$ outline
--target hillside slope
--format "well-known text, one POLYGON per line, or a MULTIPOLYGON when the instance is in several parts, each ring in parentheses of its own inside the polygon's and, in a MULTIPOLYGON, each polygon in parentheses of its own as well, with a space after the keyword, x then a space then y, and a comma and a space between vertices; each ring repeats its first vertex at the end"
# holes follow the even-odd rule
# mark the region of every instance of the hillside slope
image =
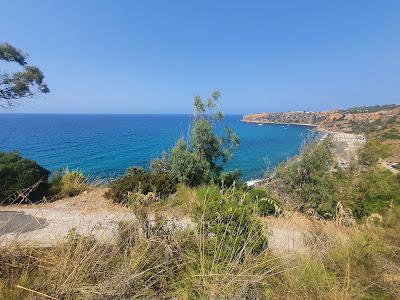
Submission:
POLYGON ((356 107, 343 110, 336 110, 317 112, 300 111, 292 112, 268 113, 267 112, 255 114, 250 114, 244 115, 242 121, 250 123, 273 124, 277 123, 310 125, 315 126, 323 130, 338 131, 350 133, 363 134, 369 139, 377 139, 382 141, 391 147, 392 154, 388 159, 392 160, 396 162, 400 162, 400 105, 390 105, 363 107, 356 107))

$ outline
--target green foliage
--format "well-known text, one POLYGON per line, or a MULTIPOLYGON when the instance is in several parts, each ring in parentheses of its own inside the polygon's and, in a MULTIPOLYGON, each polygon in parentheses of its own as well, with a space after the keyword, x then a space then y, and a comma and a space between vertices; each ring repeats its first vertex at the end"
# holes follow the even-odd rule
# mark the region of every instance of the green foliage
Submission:
POLYGON ((217 184, 222 187, 233 187, 233 186, 237 187, 241 187, 245 185, 243 182, 243 185, 240 181, 240 178, 241 174, 240 170, 236 170, 232 171, 222 171, 216 181, 217 184))
POLYGON ((378 236, 369 232, 362 232, 356 231, 348 235, 346 239, 335 239, 334 232, 328 236, 318 236, 317 241, 311 245, 315 250, 305 255, 295 254, 292 262, 285 256, 278 258, 285 267, 282 271, 266 280, 269 284, 276 299, 397 299, 399 285, 388 280, 392 276, 397 279, 396 270, 398 262, 394 256, 395 249, 393 249, 378 236), (320 247, 323 242, 323 248, 320 247))
POLYGON ((294 288, 298 288, 310 299, 323 299, 326 297, 327 291, 333 289, 336 283, 334 274, 328 270, 328 269, 324 264, 317 260, 311 257, 301 257, 299 260, 299 268, 296 270, 294 270, 293 279, 294 283, 294 288))
POLYGON ((15 62, 19 64, 20 65, 26 65, 26 57, 22 52, 21 50, 17 49, 11 45, 7 43, 3 43, 1 44, 0 45, 0 60, 4 60, 8 62, 15 62))
POLYGON ((28 196, 32 202, 42 199, 46 194, 48 189, 47 179, 49 174, 49 171, 45 169, 32 160, 23 158, 19 154, 15 152, 8 153, 0 152, 0 201, 4 201, 8 197, 16 192, 29 187, 41 180, 44 181, 28 196))
POLYGON ((170 171, 170 163, 168 159, 167 154, 166 152, 163 152, 161 157, 159 158, 154 159, 151 161, 151 165, 150 167, 152 172, 158 174, 162 174, 171 172, 170 171))
POLYGON ((85 176, 81 170, 70 170, 67 168, 60 173, 54 175, 50 182, 50 194, 57 196, 59 198, 68 197, 72 197, 80 194, 88 189, 88 184, 85 176))
POLYGON ((281 205, 277 199, 271 195, 271 192, 265 189, 259 188, 254 188, 249 191, 248 198, 252 203, 256 203, 258 207, 257 211, 260 216, 275 215, 280 213, 281 211, 281 205))
POLYGON ((364 146, 360 149, 359 154, 359 158, 360 164, 366 167, 372 167, 377 164, 380 158, 384 158, 390 155, 390 152, 388 146, 378 141, 374 140, 368 140, 364 146))
POLYGON ((183 139, 179 139, 175 145, 172 149, 170 153, 170 172, 179 182, 183 182, 189 186, 197 186, 205 182, 210 181, 211 173, 209 164, 204 157, 193 151, 183 139))
POLYGON ((391 205, 400 206, 400 175, 395 175, 388 170, 375 168, 361 174, 357 185, 359 194, 359 205, 356 210, 356 214, 358 217, 367 216, 373 213, 379 213, 385 215, 389 209, 391 205))
POLYGON ((70 230, 62 243, 47 247, 29 247, 16 244, 5 245, 0 252, 1 269, 0 276, 0 299, 23 299, 31 297, 32 293, 16 288, 17 284, 59 299, 84 299, 93 297, 101 299, 266 299, 398 299, 400 288, 398 280, 400 238, 398 234, 400 210, 396 207, 390 208, 390 214, 379 223, 347 229, 324 222, 307 222, 304 227, 296 218, 285 217, 284 222, 293 222, 299 227, 292 229, 305 234, 305 246, 289 253, 267 249, 264 229, 256 216, 255 201, 270 194, 268 190, 256 189, 245 191, 235 188, 223 190, 216 186, 206 186, 194 189, 180 185, 178 203, 191 209, 197 226, 184 229, 168 230, 169 222, 160 215, 155 218, 152 226, 140 219, 124 220, 119 223, 114 242, 94 238, 100 232, 92 231, 93 236, 82 236, 75 227, 70 230))
POLYGON ((23 70, 15 73, 0 73, 0 107, 10 107, 16 105, 16 101, 23 98, 31 97, 37 94, 49 92, 49 88, 44 82, 44 76, 40 69, 34 66, 27 65, 26 56, 18 49, 7 43, 0 43, 0 60, 4 60, 7 62, 15 62, 24 68, 23 70))
POLYGON ((219 248, 219 260, 229 259, 228 257, 240 259, 241 255, 245 255, 242 250, 248 242, 252 253, 259 253, 266 249, 267 243, 266 236, 262 225, 255 217, 256 206, 250 201, 247 201, 244 194, 234 189, 227 189, 222 195, 220 189, 216 186, 200 187, 197 194, 198 202, 194 212, 194 218, 201 227, 204 235, 210 237, 207 243, 205 252, 213 252, 212 249, 219 248))
MULTIPOLYGON (((223 165, 232 157, 232 151, 239 146, 239 137, 229 128, 225 128, 225 135, 217 135, 215 132, 215 123, 223 120, 223 116, 221 112, 215 112, 220 95, 219 91, 215 91, 205 103, 198 95, 194 99, 194 116, 190 133, 190 137, 187 141, 182 138, 178 140, 170 153, 169 158, 164 154, 162 158, 154 160, 151 165, 154 173, 169 173, 179 181, 191 186, 198 186, 204 183, 217 182, 222 182, 221 176, 223 169, 223 165)), ((224 174, 225 179, 233 182, 237 173, 224 174)))
POLYGON ((369 112, 367 113, 375 112, 383 110, 388 110, 396 108, 400 106, 400 105, 394 104, 385 104, 387 105, 382 105, 366 106, 354 107, 343 110, 339 110, 339 112, 344 113, 362 113, 369 112))
POLYGON ((301 155, 286 163, 279 165, 276 171, 276 180, 280 191, 292 195, 304 208, 314 207, 318 207, 323 199, 330 196, 331 190, 331 183, 328 174, 333 165, 332 142, 326 139, 317 143, 306 146, 302 151, 301 155))
POLYGON ((127 203, 131 194, 138 192, 145 195, 151 192, 156 194, 162 198, 176 192, 177 186, 176 180, 168 174, 160 174, 147 172, 141 168, 132 167, 128 169, 127 173, 123 176, 110 183, 110 190, 106 194, 106 196, 112 199, 116 202, 120 202, 127 203))
POLYGON ((381 237, 369 232, 355 233, 347 243, 338 244, 330 251, 329 255, 331 259, 323 263, 331 270, 334 270, 334 274, 339 278, 346 278, 348 283, 348 297, 351 299, 355 298, 368 299, 397 299, 393 297, 396 292, 391 285, 385 278, 388 274, 387 266, 397 262, 393 258, 394 251, 381 237))
POLYGON ((375 141, 368 141, 359 153, 359 160, 351 162, 349 166, 344 169, 334 164, 331 152, 331 146, 329 142, 314 144, 305 149, 300 157, 278 167, 275 182, 281 194, 288 196, 298 204, 302 211, 311 211, 325 218, 333 218, 336 213, 336 207, 339 202, 357 218, 361 218, 372 213, 386 213, 391 203, 400 206, 400 187, 399 178, 389 171, 380 168, 377 163, 379 159, 388 155, 387 146, 375 141))

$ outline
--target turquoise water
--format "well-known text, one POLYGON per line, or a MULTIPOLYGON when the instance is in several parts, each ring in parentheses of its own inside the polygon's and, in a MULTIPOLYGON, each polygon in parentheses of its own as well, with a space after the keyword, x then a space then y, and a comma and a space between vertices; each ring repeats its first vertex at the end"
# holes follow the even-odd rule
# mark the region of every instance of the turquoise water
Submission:
MULTIPOLYGON (((10 151, 17 150, 25 157, 32 158, 52 172, 68 165, 71 168, 79 168, 89 175, 105 177, 113 176, 123 173, 127 167, 134 165, 141 166, 148 168, 151 160, 172 147, 177 139, 182 136, 186 136, 190 127, 191 116, 187 115, 91 115, 25 114, 0 114, 0 151, 10 151)), ((227 169, 240 169, 244 180, 261 177, 268 167, 272 167, 289 157, 297 154, 303 141, 310 138, 315 134, 306 127, 301 126, 263 125, 240 123, 241 115, 228 115, 218 129, 226 125, 232 127, 239 135, 241 139, 241 146, 234 154, 233 159, 227 164, 227 169)))

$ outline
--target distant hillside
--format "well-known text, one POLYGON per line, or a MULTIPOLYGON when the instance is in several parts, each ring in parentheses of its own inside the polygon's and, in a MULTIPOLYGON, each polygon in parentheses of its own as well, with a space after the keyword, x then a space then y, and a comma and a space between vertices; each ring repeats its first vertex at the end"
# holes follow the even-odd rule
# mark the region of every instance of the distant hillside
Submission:
POLYGON ((293 112, 267 113, 249 114, 243 116, 242 122, 255 123, 272 124, 276 123, 295 124, 305 124, 317 126, 321 129, 361 134, 365 134, 370 139, 379 139, 390 145, 393 151, 393 155, 392 159, 396 161, 400 160, 400 105, 390 104, 391 105, 354 107, 346 109, 318 112, 297 111, 293 112))
POLYGON ((354 107, 343 110, 339 110, 340 113, 367 113, 376 112, 384 110, 389 110, 400 107, 400 105, 394 104, 387 104, 389 105, 384 105, 366 106, 354 107))

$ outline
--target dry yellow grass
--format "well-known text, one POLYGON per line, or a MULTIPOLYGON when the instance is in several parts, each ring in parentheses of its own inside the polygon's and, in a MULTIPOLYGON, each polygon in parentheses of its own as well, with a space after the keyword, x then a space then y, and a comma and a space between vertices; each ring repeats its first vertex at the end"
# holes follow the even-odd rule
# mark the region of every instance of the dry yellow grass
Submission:
MULTIPOLYGON (((270 217, 262 219, 272 228, 283 228, 302 232, 306 251, 272 251, 268 248, 258 253, 252 253, 253 245, 257 243, 254 233, 246 236, 242 248, 231 252, 227 246, 240 236, 240 225, 232 236, 225 235, 216 243, 212 243, 213 239, 205 229, 205 225, 201 220, 196 228, 171 232, 165 226, 163 215, 150 226, 145 219, 128 221, 120 224, 117 237, 114 242, 102 242, 90 236, 80 236, 73 228, 65 240, 51 247, 40 248, 14 243, 0 250, 0 299, 38 299, 40 294, 59 299, 221 299, 339 299, 376 298, 395 299, 400 291, 396 275, 399 270, 399 249, 387 242, 387 237, 383 238, 383 226, 387 219, 381 224, 372 223, 369 228, 360 226, 350 227, 337 226, 333 221, 316 221, 297 212, 284 217, 270 217)), ((187 201, 192 205, 201 200, 193 190, 184 191, 166 207, 171 212, 187 197, 193 197, 187 201)), ((179 213, 184 214, 191 210, 184 204, 179 213)), ((162 210, 160 206, 151 209, 152 213, 162 210)), ((150 212, 144 209, 145 215, 150 212)))

